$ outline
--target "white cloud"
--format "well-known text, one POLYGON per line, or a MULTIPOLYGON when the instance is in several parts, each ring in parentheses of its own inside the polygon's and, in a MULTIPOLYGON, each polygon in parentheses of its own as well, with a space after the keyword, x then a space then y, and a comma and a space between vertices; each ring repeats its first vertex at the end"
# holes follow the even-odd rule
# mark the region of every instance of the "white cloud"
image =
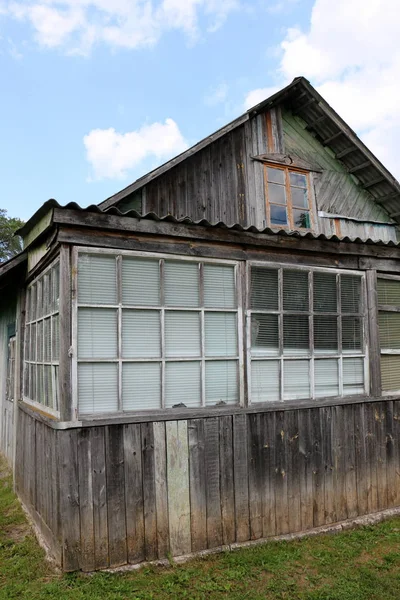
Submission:
POLYGON ((209 106, 214 106, 223 103, 227 99, 228 95, 228 91, 229 89, 227 84, 224 82, 214 87, 210 92, 204 99, 205 104, 209 106))
POLYGON ((164 123, 155 123, 142 126, 139 130, 126 133, 117 133, 114 128, 104 129, 95 129, 89 132, 83 139, 86 150, 87 159, 93 169, 93 179, 116 178, 123 178, 128 171, 138 166, 147 158, 154 158, 161 162, 185 150, 188 145, 181 133, 178 126, 174 120, 167 118, 164 123))
POLYGON ((250 91, 246 96, 244 101, 244 105, 245 111, 255 106, 272 95, 280 89, 280 85, 275 87, 258 88, 250 91))
MULTIPOLYGON (((305 75, 321 94, 361 137, 367 145, 387 166, 400 176, 400 169, 397 157, 397 141, 400 135, 400 104, 398 100, 400 93, 400 49, 398 43, 398 33, 400 29, 400 15, 398 0, 315 0, 308 29, 303 30, 296 27, 288 28, 281 44, 281 55, 279 70, 281 88, 297 76, 305 75)), ((248 99, 259 99, 258 90, 254 90, 247 95, 246 102, 248 107, 248 99)))
POLYGON ((29 23, 33 29, 35 38, 39 45, 50 48, 60 47, 69 53, 88 54, 95 44, 104 43, 114 48, 119 47, 131 49, 154 45, 165 32, 173 30, 183 31, 192 42, 200 36, 199 19, 205 20, 207 31, 213 31, 220 27, 231 11, 238 8, 239 0, 57 0, 7 0, 2 9, 9 17, 29 23))

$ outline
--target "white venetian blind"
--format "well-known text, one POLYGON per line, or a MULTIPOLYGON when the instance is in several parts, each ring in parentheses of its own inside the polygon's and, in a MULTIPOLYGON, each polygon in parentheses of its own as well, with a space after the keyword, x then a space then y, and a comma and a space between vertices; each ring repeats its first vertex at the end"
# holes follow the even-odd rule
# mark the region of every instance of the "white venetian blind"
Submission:
POLYGON ((236 308, 235 278, 234 266, 209 265, 205 264, 204 267, 204 306, 207 308, 236 308))
POLYGON ((380 343, 381 349, 400 349, 400 313, 392 312, 379 312, 379 327, 380 343))
POLYGON ((201 405, 201 391, 200 362, 194 361, 192 362, 170 362, 166 364, 165 381, 165 404, 168 409, 177 404, 184 404, 188 407, 197 407, 201 405))
POLYGON ((80 308, 78 314, 78 358, 95 358, 93 359, 106 358, 110 359, 117 357, 117 311, 113 309, 102 309, 80 308))
POLYGON ((343 361, 343 395, 363 394, 364 390, 364 358, 345 358, 343 361))
POLYGON ((360 318, 356 317, 342 317, 342 347, 343 353, 353 353, 362 351, 362 329, 361 322, 360 318))
POLYGON ((229 313, 209 312, 205 314, 205 353, 207 357, 228 356, 237 356, 237 318, 235 313, 229 313))
POLYGON ((117 410, 118 406, 118 365, 114 363, 83 363, 78 365, 78 379, 79 409, 81 414, 99 413, 112 412, 117 410))
POLYGON ((251 393, 252 403, 274 401, 280 399, 280 363, 277 361, 260 361, 259 360, 251 362, 251 393))
POLYGON ((304 271, 299 271, 283 270, 283 307, 284 311, 292 311, 301 312, 309 310, 309 294, 308 273, 304 271))
POLYGON ((303 360, 295 360, 291 361, 289 360, 284 362, 284 399, 295 399, 310 398, 310 377, 309 375, 310 365, 309 361, 303 360))
POLYGON ((381 355, 381 369, 382 391, 396 391, 400 390, 400 355, 381 355))
POLYGON ((221 360, 217 361, 206 361, 205 386, 205 397, 206 405, 213 405, 221 401, 227 404, 233 404, 239 402, 238 387, 238 370, 237 361, 230 361, 221 360))
POLYGON ((46 318, 43 323, 44 331, 43 330, 44 336, 44 361, 46 362, 50 362, 51 360, 51 318, 46 318))
POLYGON ((199 357, 201 353, 200 332, 200 314, 197 312, 171 311, 166 311, 165 316, 165 350, 167 358, 176 357, 199 357))
POLYGON ((315 396, 318 398, 339 395, 339 378, 338 359, 323 359, 314 361, 315 396))
POLYGON ((254 310, 279 310, 279 297, 278 274, 278 270, 261 267, 251 267, 251 308, 254 310))
POLYGON ((165 305, 172 307, 197 307, 200 305, 199 292, 199 265, 195 263, 171 261, 165 261, 164 266, 164 283, 165 305))
POLYGON ((153 358, 160 357, 161 353, 161 340, 160 317, 160 312, 155 310, 131 310, 127 309, 122 311, 122 354, 123 358, 153 358))
POLYGON ((341 289, 341 309, 342 313, 357 313, 361 312, 361 277, 350 275, 340 275, 341 289))
POLYGON ((155 409, 161 408, 161 368, 160 363, 124 363, 122 367, 122 402, 124 411, 132 410, 155 409))
POLYGON ((314 312, 337 312, 337 291, 336 274, 316 272, 313 275, 313 306, 314 312))
POLYGON ((279 353, 279 332, 278 315, 274 314, 261 314, 253 313, 251 316, 251 352, 253 356, 262 355, 275 355, 279 353))
POLYGON ((85 304, 117 304, 116 272, 116 258, 113 256, 84 254, 80 254, 78 264, 78 302, 85 304))
POLYGON ((124 305, 151 306, 160 306, 160 272, 159 261, 155 260, 136 258, 128 258, 124 256, 122 260, 122 301, 124 305))
POLYGON ((314 349, 316 354, 334 354, 338 352, 338 323, 337 317, 329 315, 321 315, 319 314, 314 316, 314 349))
POLYGON ((283 352, 287 355, 303 355, 309 353, 309 318, 304 315, 283 315, 283 352))

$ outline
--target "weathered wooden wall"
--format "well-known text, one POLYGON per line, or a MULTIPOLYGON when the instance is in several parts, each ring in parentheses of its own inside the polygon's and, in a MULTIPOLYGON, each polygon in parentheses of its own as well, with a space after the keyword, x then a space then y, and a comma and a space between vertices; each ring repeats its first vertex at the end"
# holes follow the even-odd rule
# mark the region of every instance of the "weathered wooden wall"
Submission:
POLYGON ((86 571, 166 557, 169 552, 176 556, 236 542, 241 542, 301 531, 400 505, 400 401, 389 401, 371 402, 168 421, 110 425, 55 431, 23 413, 20 421, 17 469, 17 489, 24 501, 39 514, 45 526, 53 532, 53 543, 62 549, 64 570, 82 569, 86 571))
POLYGON ((7 459, 11 465, 13 456, 14 431, 12 403, 6 402, 7 358, 8 360, 8 327, 16 322, 16 293, 8 289, 2 291, 3 297, 0 303, 0 451, 7 459))

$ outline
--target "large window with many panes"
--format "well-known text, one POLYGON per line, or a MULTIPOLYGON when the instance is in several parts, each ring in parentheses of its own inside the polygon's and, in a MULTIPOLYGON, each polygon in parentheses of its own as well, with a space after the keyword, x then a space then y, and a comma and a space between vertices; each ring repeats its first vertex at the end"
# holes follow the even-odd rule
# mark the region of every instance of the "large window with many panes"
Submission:
POLYGON ((265 178, 267 213, 267 221, 269 226, 296 229, 308 229, 312 228, 312 214, 309 189, 309 174, 287 167, 265 166, 264 170, 265 178))
POLYGON ((75 343, 75 377, 79 414, 90 414, 168 408, 177 406, 194 407, 235 404, 240 402, 240 318, 236 265, 232 262, 190 260, 130 254, 82 251, 76 253, 77 268, 74 335, 75 343))
POLYGON ((248 354, 249 394, 252 403, 307 398, 341 397, 361 394, 367 391, 366 363, 364 279, 362 274, 303 268, 279 267, 254 264, 248 267, 247 350, 248 354))

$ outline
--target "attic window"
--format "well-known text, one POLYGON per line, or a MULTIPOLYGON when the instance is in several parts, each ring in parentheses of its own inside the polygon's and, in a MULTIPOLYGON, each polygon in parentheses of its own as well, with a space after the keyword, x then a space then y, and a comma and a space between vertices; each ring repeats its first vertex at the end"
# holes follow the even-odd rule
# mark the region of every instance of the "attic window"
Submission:
POLYGON ((267 217, 269 226, 274 227, 287 227, 291 229, 311 229, 312 223, 309 195, 309 182, 307 173, 285 167, 265 166, 267 217))

